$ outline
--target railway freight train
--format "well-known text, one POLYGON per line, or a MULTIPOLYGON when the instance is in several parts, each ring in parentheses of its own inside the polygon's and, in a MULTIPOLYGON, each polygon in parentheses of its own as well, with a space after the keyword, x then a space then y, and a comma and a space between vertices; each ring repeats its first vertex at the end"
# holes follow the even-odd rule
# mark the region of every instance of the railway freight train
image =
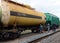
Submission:
POLYGON ((55 16, 51 15, 53 14, 48 13, 44 13, 35 11, 34 8, 29 7, 31 6, 21 4, 8 0, 3 0, 0 4, 1 4, 0 7, 0 39, 5 38, 9 38, 7 37, 12 38, 14 38, 20 36, 21 32, 23 32, 25 30, 29 29, 33 32, 39 32, 39 27, 41 23, 44 28, 45 26, 45 25, 49 24, 47 23, 51 24, 51 28, 53 24, 57 24, 55 25, 59 26, 59 18, 55 16))

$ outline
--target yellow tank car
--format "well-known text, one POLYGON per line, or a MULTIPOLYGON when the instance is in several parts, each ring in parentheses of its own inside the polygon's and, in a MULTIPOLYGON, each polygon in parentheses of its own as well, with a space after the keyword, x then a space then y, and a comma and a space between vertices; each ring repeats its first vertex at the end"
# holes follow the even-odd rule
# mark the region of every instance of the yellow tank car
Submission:
MULTIPOLYGON (((6 7, 8 6, 9 10, 7 10, 11 12, 8 14, 9 16, 8 20, 9 18, 8 23, 8 25, 12 25, 16 24, 21 25, 26 25, 24 26, 29 25, 39 25, 41 23, 45 23, 46 22, 45 18, 46 18, 44 14, 45 13, 38 12, 34 10, 27 8, 25 5, 21 4, 11 1, 2 1, 5 2, 7 6, 6 7)), ((5 5, 5 4, 4 3, 4 5, 5 5)), ((5 10, 5 9, 4 8, 4 10, 5 10)), ((4 22, 4 21, 3 20, 3 22, 4 22)))
POLYGON ((40 27, 42 23, 43 28, 45 29, 43 24, 45 24, 46 20, 45 21, 46 18, 44 14, 45 13, 35 11, 34 9, 29 6, 21 4, 8 0, 1 0, 0 7, 0 40, 4 38, 5 39, 11 38, 15 38, 20 37, 21 32, 25 31, 26 30, 31 30, 33 32, 39 32, 40 31, 40 27))

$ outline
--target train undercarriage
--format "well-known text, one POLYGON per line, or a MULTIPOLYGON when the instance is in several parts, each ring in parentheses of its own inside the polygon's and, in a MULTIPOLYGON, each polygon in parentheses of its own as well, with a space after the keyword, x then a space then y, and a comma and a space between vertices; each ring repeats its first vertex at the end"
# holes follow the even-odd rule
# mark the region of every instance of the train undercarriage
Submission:
MULTIPOLYGON (((0 40, 5 39, 12 39, 17 38, 21 36, 21 32, 25 31, 26 30, 31 30, 32 33, 39 33, 40 32, 39 27, 41 25, 33 26, 21 26, 18 25, 14 26, 10 26, 6 27, 0 26, 0 40)), ((44 29, 42 30, 47 30, 47 29, 46 25, 42 25, 44 29)))

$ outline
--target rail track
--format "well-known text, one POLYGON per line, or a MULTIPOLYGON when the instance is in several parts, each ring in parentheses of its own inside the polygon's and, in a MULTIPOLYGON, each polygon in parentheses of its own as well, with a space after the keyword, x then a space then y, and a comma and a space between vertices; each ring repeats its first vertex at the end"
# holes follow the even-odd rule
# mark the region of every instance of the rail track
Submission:
POLYGON ((30 42, 28 43, 40 43, 41 40, 48 38, 48 37, 53 35, 59 32, 60 32, 60 31, 57 31, 53 33, 45 36, 37 39, 30 42))

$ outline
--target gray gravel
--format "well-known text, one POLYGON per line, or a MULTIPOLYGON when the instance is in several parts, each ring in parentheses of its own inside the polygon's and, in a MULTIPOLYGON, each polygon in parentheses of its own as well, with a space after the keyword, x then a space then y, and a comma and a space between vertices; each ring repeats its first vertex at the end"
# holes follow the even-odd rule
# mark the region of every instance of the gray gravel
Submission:
POLYGON ((44 39, 39 42, 36 43, 60 43, 60 32, 59 32, 53 35, 48 37, 49 38, 44 39))

